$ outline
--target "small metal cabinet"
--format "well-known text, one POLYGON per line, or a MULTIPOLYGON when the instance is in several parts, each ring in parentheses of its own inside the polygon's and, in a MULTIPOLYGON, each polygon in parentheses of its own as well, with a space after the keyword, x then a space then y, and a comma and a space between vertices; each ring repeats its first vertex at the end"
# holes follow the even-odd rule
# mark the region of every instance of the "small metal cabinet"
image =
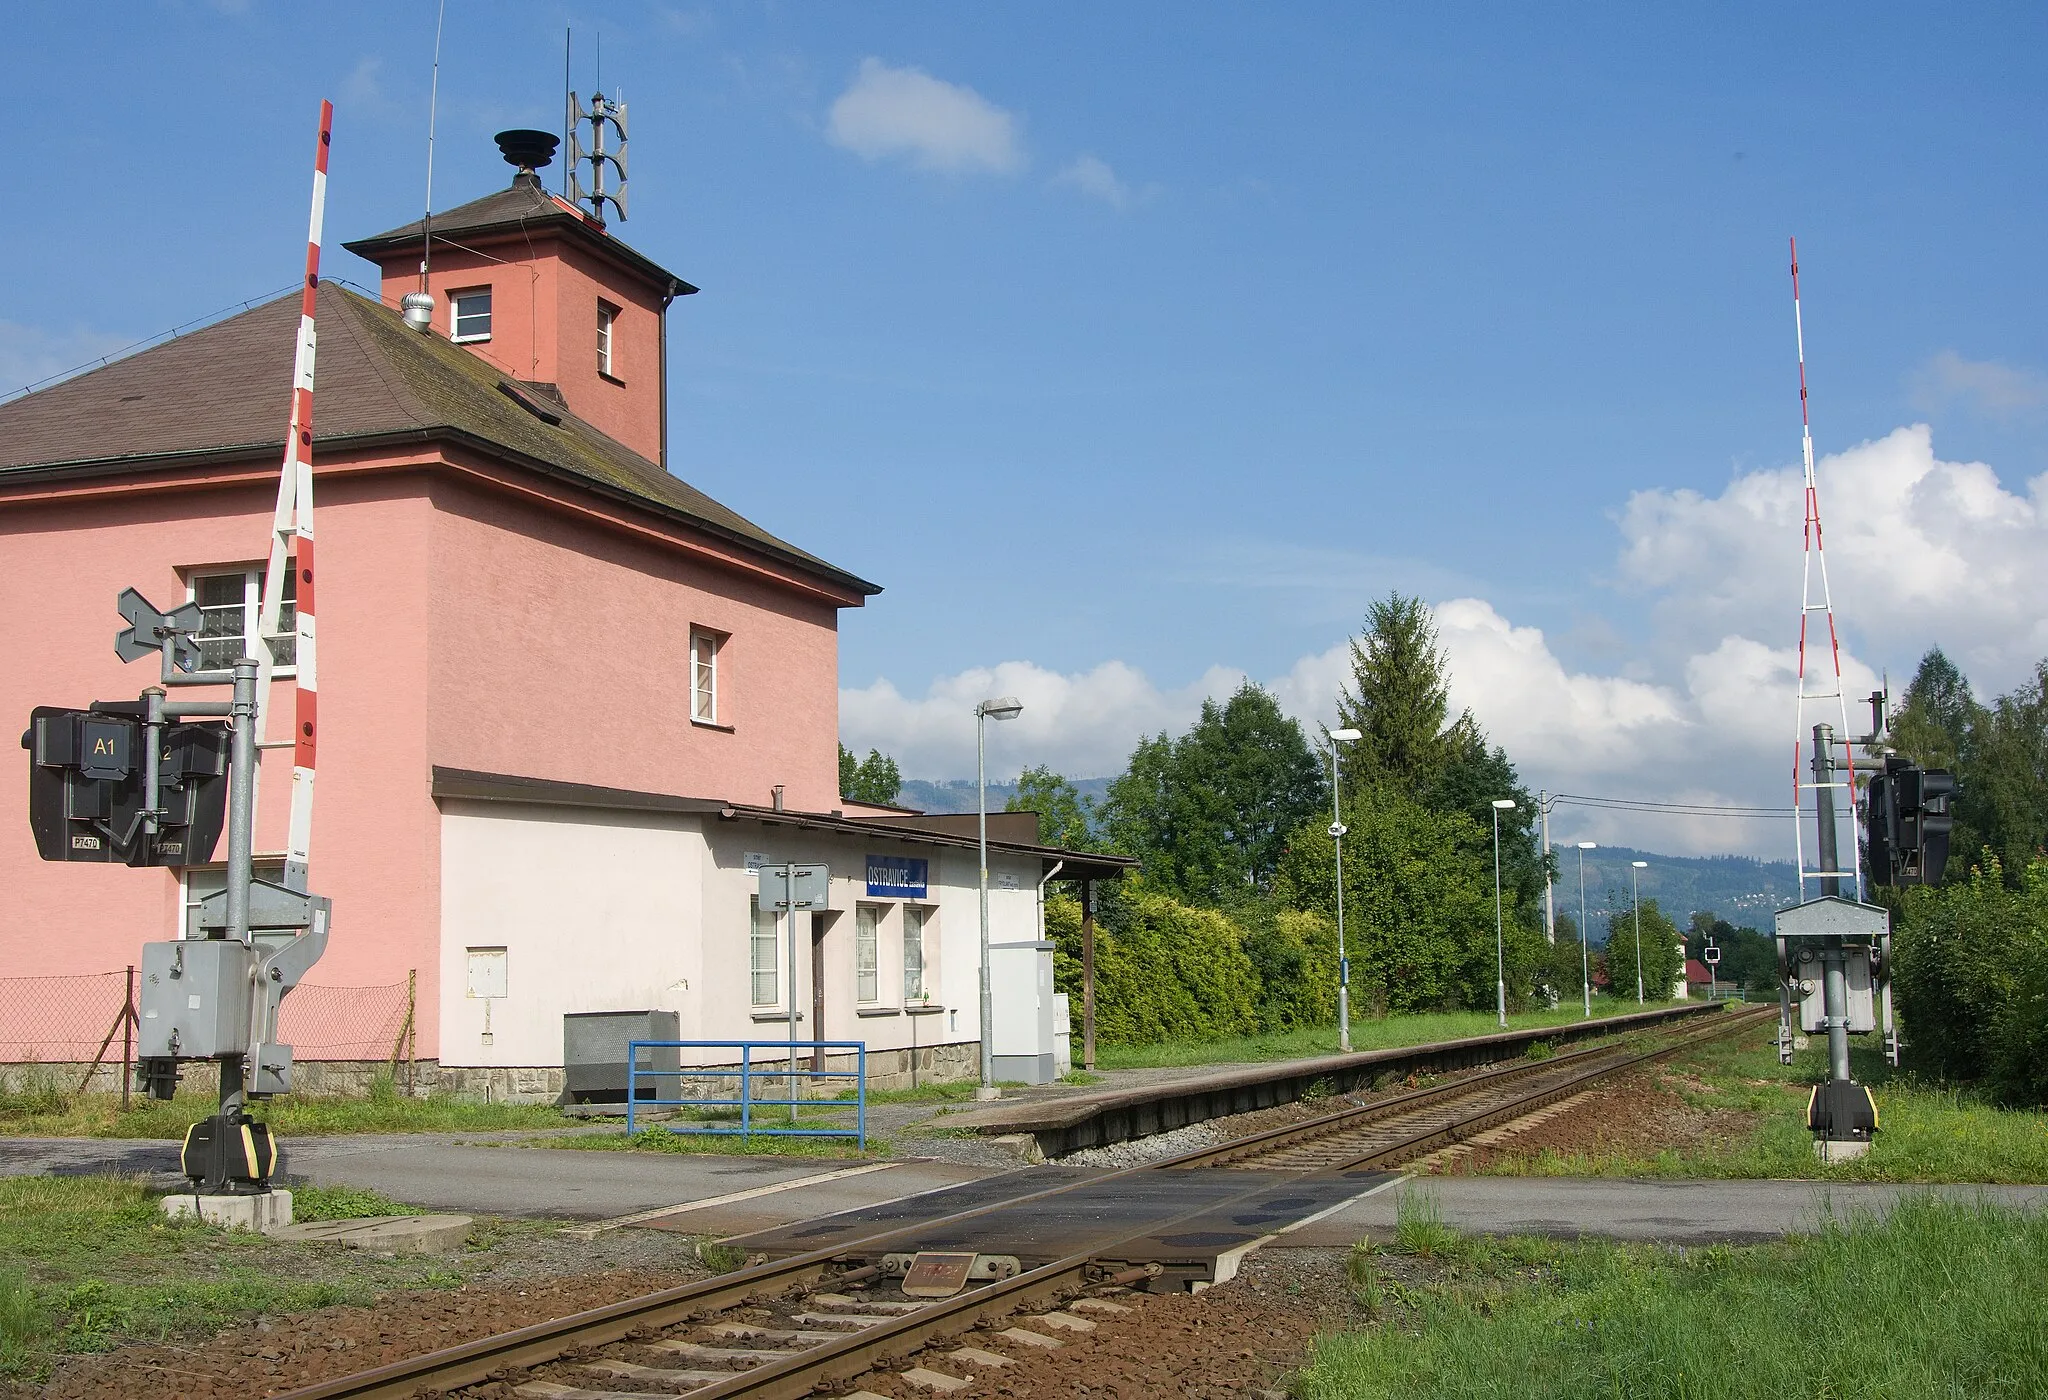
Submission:
POLYGON ((248 1046, 256 951, 237 940, 211 939, 148 943, 143 946, 139 1003, 139 1058, 210 1058, 244 1053, 248 1046))
MULTIPOLYGON (((628 1087, 628 1047, 632 1041, 673 1041, 679 1039, 680 1017, 677 1011, 639 1010, 564 1014, 565 1097, 572 1102, 626 1102, 628 1087)), ((677 1081, 666 1076, 641 1082, 638 1093, 642 1099, 675 1098, 677 1081)), ((641 1069, 679 1070, 680 1051, 672 1048, 648 1052, 642 1059, 641 1069)))

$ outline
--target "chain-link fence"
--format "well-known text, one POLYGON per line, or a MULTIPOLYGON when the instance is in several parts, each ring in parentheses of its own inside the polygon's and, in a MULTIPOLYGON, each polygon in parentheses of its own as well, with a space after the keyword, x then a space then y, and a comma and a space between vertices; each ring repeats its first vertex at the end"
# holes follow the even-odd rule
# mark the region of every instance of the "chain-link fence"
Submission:
MULTIPOLYGON (((0 1064, 122 1062, 125 1021, 133 1025, 135 969, 107 973, 69 976, 0 978, 0 1064)), ((368 987, 301 985, 288 993, 282 1004, 278 1040, 293 1046, 297 1061, 389 1061, 404 1050, 400 1038, 409 1029, 413 1006, 413 980, 368 987)))

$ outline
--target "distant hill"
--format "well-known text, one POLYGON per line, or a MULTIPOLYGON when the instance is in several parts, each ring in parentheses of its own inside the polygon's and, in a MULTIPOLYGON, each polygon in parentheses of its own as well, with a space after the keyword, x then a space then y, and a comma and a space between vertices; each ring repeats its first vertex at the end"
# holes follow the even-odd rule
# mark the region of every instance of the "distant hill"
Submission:
MULTIPOLYGON (((1771 914, 1796 901, 1796 875, 1791 863, 1738 856, 1680 857, 1620 847, 1605 847, 1586 853, 1586 902, 1596 941, 1604 936, 1606 909, 1629 907, 1631 861, 1641 859, 1650 863, 1639 875, 1642 896, 1657 899, 1660 908, 1683 928, 1695 911, 1710 911, 1736 925, 1769 931, 1771 914)), ((978 793, 973 779, 938 780, 905 780, 898 798, 899 804, 932 813, 975 812, 978 793)), ((1556 912, 1576 920, 1579 914, 1577 851, 1566 847, 1558 852, 1560 877, 1556 890, 1556 912)), ((1071 779, 1078 792, 1100 805, 1112 780, 1108 778, 1071 779)), ((989 811, 1000 811, 1016 790, 1014 782, 988 784, 989 811)))
MULTIPOLYGON (((897 801, 901 805, 932 813, 970 813, 977 810, 977 785, 971 778, 936 781, 910 779, 903 782, 897 801)), ((1108 777, 1070 780, 1083 798, 1091 798, 1099 805, 1105 796, 1111 781, 1108 777)), ((988 805, 990 811, 1001 811, 1016 791, 1016 783, 998 783, 993 781, 988 784, 988 805)))
MULTIPOLYGON (((1586 902, 1596 941, 1605 933, 1605 910, 1629 908, 1631 861, 1642 858, 1649 866, 1639 873, 1642 897, 1656 899, 1661 909, 1683 928, 1694 911, 1710 911, 1733 924, 1769 932, 1772 913, 1797 901, 1796 873, 1791 862, 1765 861, 1743 856, 1679 857, 1619 847, 1604 847, 1586 853, 1586 902)), ((1559 879, 1556 889, 1556 912, 1578 918, 1578 852, 1567 847, 1558 851, 1559 879)))

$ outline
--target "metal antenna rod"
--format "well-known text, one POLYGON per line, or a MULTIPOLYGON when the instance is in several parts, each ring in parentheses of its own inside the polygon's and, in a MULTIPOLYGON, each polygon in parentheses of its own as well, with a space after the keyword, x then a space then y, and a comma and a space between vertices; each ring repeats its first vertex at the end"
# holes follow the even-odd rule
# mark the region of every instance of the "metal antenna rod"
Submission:
POLYGON ((441 0, 437 16, 436 34, 430 88, 430 109, 427 151, 425 206, 423 221, 423 248, 420 272, 420 292, 429 292, 428 280, 431 252, 432 185, 438 90, 438 71, 446 0, 441 0))

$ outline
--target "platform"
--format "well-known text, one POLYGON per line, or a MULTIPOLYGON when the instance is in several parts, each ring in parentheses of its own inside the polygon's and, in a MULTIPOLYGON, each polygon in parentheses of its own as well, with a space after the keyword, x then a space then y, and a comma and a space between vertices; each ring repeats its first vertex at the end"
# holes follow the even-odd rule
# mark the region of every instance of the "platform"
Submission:
POLYGON ((1718 1012, 1729 1003, 1706 1002, 1464 1039, 1250 1066, 1239 1066, 1131 1087, 1040 1095, 945 1116, 947 1128, 971 1130, 986 1136, 1032 1134, 1046 1158, 1056 1158, 1077 1150, 1153 1135, 1191 1124, 1297 1101, 1314 1085, 1342 1094, 1388 1078, 1461 1070, 1518 1058, 1534 1043, 1566 1044, 1666 1024, 1680 1019, 1718 1012))

